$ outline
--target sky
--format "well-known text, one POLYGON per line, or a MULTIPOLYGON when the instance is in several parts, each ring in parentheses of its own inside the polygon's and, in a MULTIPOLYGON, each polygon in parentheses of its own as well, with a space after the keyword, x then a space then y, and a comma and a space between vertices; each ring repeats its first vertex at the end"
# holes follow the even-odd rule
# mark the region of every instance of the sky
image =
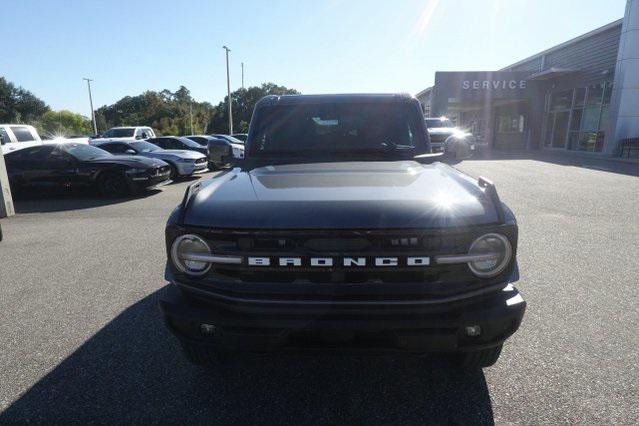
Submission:
POLYGON ((181 84, 186 86, 196 100, 218 104, 226 94, 226 72, 223 45, 230 47, 231 91, 241 87, 241 62, 245 62, 245 87, 271 81, 307 93, 404 92, 415 94, 433 84, 435 71, 496 70, 622 17, 626 0, 336 0, 314 1, 274 0, 126 0, 1 0, 2 7, 0 75, 34 93, 55 110, 64 109, 90 115, 85 77, 93 78, 94 107, 110 104, 127 95, 136 95, 148 90, 177 90, 181 84))

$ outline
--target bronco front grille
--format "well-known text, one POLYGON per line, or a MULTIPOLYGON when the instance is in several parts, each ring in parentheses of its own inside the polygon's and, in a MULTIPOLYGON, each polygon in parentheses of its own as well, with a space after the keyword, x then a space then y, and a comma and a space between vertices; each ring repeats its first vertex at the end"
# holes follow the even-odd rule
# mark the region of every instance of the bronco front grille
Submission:
POLYGON ((237 265, 219 265, 211 269, 209 276, 218 280, 228 280, 238 282, 306 283, 421 283, 458 280, 469 276, 465 265, 436 265, 432 262, 424 266, 408 266, 408 259, 433 259, 438 254, 466 253, 472 240, 472 235, 465 233, 444 233, 359 231, 327 232, 298 231, 285 233, 248 232, 204 234, 213 252, 219 255, 242 256, 243 262, 237 265), (310 259, 330 259, 330 266, 310 265, 310 259), (384 258, 397 259, 397 264, 383 266, 375 263, 384 258), (248 258, 268 259, 267 265, 250 265, 248 258), (296 260, 283 265, 279 262, 283 258, 296 260))

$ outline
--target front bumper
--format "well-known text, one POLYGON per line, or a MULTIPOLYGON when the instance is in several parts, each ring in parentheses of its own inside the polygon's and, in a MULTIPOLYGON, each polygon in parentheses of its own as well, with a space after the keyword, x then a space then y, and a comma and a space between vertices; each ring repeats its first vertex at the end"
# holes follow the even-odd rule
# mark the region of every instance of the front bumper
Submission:
POLYGON ((183 291, 175 285, 169 285, 163 291, 159 305, 168 328, 179 340, 202 344, 221 345, 239 351, 268 351, 280 349, 340 349, 351 348, 359 350, 415 352, 463 352, 498 346, 517 330, 522 320, 526 305, 518 291, 511 285, 504 284, 505 288, 482 295, 443 303, 418 302, 399 305, 391 303, 324 303, 318 304, 280 301, 226 300, 205 299, 183 291), (466 326, 481 326, 481 335, 471 337, 467 335, 466 326), (214 332, 210 326, 207 332, 202 332, 202 324, 214 325, 214 332))
POLYGON ((177 163, 176 166, 179 174, 186 176, 191 175, 197 173, 201 173, 206 171, 208 166, 206 162, 197 164, 193 163, 177 163))
POLYGON ((162 186, 170 183, 170 173, 166 172, 155 176, 131 176, 127 178, 130 189, 134 191, 144 189, 162 186))

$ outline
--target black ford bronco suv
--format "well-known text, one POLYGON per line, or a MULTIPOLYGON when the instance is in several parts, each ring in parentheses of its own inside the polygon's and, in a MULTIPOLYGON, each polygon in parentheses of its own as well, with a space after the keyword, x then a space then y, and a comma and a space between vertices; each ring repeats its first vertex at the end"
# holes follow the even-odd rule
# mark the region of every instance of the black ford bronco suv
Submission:
POLYGON ((484 178, 474 179, 437 160, 440 154, 432 154, 418 101, 407 95, 302 95, 265 97, 256 105, 248 136, 245 158, 233 169, 189 187, 180 206, 175 209, 166 224, 167 282, 160 304, 168 329, 177 336, 188 358, 199 365, 229 359, 241 352, 283 349, 394 351, 410 353, 443 352, 458 365, 470 368, 488 367, 497 361, 504 341, 519 328, 526 304, 511 282, 518 279, 516 256, 518 231, 514 215, 500 200, 493 184, 484 178))

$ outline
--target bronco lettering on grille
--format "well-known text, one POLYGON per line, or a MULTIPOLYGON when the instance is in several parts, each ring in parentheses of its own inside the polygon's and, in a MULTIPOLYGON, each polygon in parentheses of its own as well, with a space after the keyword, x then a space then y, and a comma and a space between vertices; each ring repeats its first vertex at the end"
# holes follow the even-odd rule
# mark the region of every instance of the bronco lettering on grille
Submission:
POLYGON ((349 268, 363 267, 367 266, 386 267, 409 267, 430 266, 430 257, 426 256, 413 256, 411 257, 345 257, 341 258, 323 257, 278 257, 274 258, 268 257, 248 257, 247 260, 248 265, 257 267, 266 266, 295 267, 331 267, 338 265, 349 268))

